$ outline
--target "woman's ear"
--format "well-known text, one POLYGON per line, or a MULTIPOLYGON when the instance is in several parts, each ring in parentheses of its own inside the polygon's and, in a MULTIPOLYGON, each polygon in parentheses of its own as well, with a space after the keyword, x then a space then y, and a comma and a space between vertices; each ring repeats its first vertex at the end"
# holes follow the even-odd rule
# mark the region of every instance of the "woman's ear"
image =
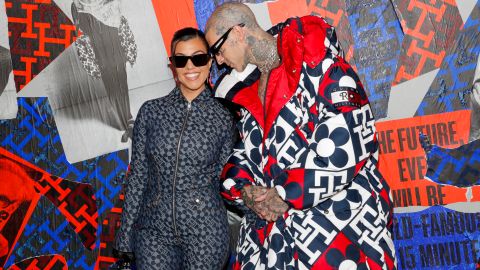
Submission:
POLYGON ((172 73, 173 77, 176 83, 178 80, 178 78, 175 67, 173 66, 171 62, 168 62, 167 66, 168 66, 172 73))

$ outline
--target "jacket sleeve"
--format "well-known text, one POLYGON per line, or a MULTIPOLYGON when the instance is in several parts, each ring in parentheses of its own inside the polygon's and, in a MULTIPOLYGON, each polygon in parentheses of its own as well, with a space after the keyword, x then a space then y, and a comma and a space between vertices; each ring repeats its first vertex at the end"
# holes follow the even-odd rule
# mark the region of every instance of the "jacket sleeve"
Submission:
POLYGON ((378 146, 375 133, 374 117, 370 108, 366 94, 358 77, 349 64, 338 58, 327 70, 324 75, 311 84, 310 88, 316 90, 314 94, 316 101, 310 113, 310 119, 306 127, 308 131, 302 143, 304 146, 298 155, 296 165, 286 169, 275 181, 276 188, 280 196, 292 207, 298 209, 306 209, 315 206, 347 188, 368 159, 377 152, 378 146), (318 88, 311 87, 318 84, 318 88))
POLYGON ((233 151, 223 169, 221 177, 222 184, 221 187, 221 192, 222 196, 226 199, 228 203, 238 206, 243 205, 243 201, 241 195, 241 189, 246 185, 254 185, 254 178, 253 174, 249 168, 248 163, 250 162, 246 157, 244 145, 242 140, 238 140, 233 149, 233 151))
POLYGON ((234 145, 235 137, 235 130, 233 122, 233 117, 230 115, 228 115, 229 119, 228 119, 226 127, 227 127, 220 151, 219 156, 217 167, 215 171, 216 178, 217 191, 222 189, 221 181, 220 177, 224 167, 226 164, 231 154, 234 145))
POLYGON ((133 227, 138 217, 139 211, 142 203, 144 191, 148 181, 148 163, 146 155, 147 135, 147 121, 146 113, 148 110, 148 101, 140 109, 134 124, 132 143, 132 156, 125 186, 125 196, 123 210, 121 218, 121 225, 116 235, 115 244, 115 248, 120 251, 127 252, 133 252, 132 239, 133 227))
POLYGON ((228 204, 236 208, 241 212, 248 223, 261 222, 256 213, 244 204, 241 194, 241 189, 247 185, 256 185, 254 175, 251 169, 254 165, 246 156, 243 140, 238 140, 233 149, 233 153, 229 157, 228 161, 223 170, 221 178, 222 182, 221 189, 221 194, 228 204))

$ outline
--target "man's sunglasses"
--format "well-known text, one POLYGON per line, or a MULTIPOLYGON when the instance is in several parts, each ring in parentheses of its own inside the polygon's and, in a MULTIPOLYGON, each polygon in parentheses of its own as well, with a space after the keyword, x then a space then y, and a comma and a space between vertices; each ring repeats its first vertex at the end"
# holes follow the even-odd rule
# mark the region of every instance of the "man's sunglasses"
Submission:
POLYGON ((198 54, 190 56, 178 55, 176 55, 169 57, 169 59, 175 68, 184 68, 186 65, 189 59, 191 60, 193 64, 197 67, 205 66, 209 62, 210 58, 209 54, 204 53, 202 54, 198 54))
POLYGON ((245 27, 244 26, 246 25, 244 23, 240 23, 229 28, 209 49, 213 56, 214 55, 219 55, 220 51, 221 48, 227 39, 229 34, 235 26, 245 27))

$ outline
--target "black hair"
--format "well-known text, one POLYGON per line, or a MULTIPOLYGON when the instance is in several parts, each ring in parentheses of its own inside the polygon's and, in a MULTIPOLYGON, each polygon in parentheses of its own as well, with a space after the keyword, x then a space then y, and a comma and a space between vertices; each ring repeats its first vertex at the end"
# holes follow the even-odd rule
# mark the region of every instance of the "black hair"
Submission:
POLYGON ((174 33, 171 43, 171 55, 173 56, 175 53, 175 48, 178 43, 177 42, 190 40, 197 37, 201 39, 205 46, 207 53, 208 53, 209 48, 205 35, 201 30, 194 28, 190 27, 186 27, 179 30, 174 33))

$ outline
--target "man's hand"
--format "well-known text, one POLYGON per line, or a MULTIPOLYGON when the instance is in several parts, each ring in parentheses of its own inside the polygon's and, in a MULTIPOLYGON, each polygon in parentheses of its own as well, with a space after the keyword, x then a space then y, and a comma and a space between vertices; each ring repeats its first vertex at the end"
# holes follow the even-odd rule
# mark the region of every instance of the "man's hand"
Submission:
POLYGON ((259 214, 262 209, 260 209, 260 206, 255 202, 260 198, 264 198, 264 194, 267 192, 267 188, 261 186, 257 186, 249 185, 248 186, 244 186, 241 190, 242 199, 245 205, 252 210, 258 214, 259 214))
POLYGON ((253 210, 257 215, 268 222, 275 221, 288 210, 288 206, 280 197, 277 192, 275 188, 267 188, 259 186, 246 186, 241 189, 242 198, 246 206, 253 210))
POLYGON ((267 221, 271 222, 275 221, 287 211, 288 211, 288 204, 284 201, 281 198, 278 194, 277 190, 275 188, 271 188, 263 195, 256 198, 256 203, 259 207, 260 211, 260 216, 267 221))

